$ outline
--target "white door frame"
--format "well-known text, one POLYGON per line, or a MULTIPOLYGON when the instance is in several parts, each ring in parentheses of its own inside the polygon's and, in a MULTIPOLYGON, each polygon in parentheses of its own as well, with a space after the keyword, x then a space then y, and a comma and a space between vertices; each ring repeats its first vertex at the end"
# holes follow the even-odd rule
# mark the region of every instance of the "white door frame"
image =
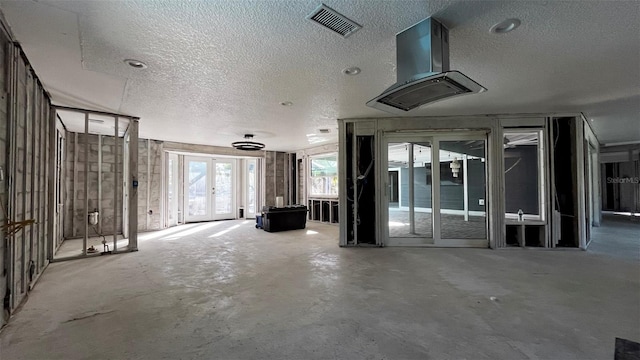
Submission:
POLYGON ((163 195, 166 211, 164 216, 165 220, 165 227, 169 227, 176 226, 179 222, 178 215, 179 217, 179 178, 180 172, 179 170, 180 166, 179 155, 175 153, 165 152, 164 182, 165 188, 163 195), (169 193, 170 189, 173 194, 173 202, 169 202, 169 193))
POLYGON ((218 159, 210 157, 194 156, 184 156, 184 169, 183 173, 184 179, 184 212, 184 222, 190 222, 207 221, 227 219, 235 219, 237 210, 236 191, 237 182, 236 177, 236 159, 230 158, 224 158, 218 159), (206 209, 204 215, 189 215, 189 197, 188 193, 189 183, 189 166, 190 162, 202 162, 206 163, 205 188, 205 201, 206 209), (232 173, 231 176, 231 207, 230 212, 217 214, 215 209, 216 201, 215 193, 217 190, 215 185, 216 179, 216 163, 227 163, 231 164, 232 173))
POLYGON ((221 158, 217 159, 213 158, 211 164, 212 173, 210 187, 212 189, 211 198, 211 214, 213 220, 234 219, 237 217, 237 194, 236 187, 238 183, 237 178, 237 172, 236 159, 230 158, 221 158), (230 198, 231 206, 229 212, 221 213, 216 213, 216 193, 220 190, 216 188, 215 183, 217 178, 216 171, 216 165, 220 163, 227 163, 231 165, 231 179, 230 183, 231 187, 230 191, 231 199, 230 198))

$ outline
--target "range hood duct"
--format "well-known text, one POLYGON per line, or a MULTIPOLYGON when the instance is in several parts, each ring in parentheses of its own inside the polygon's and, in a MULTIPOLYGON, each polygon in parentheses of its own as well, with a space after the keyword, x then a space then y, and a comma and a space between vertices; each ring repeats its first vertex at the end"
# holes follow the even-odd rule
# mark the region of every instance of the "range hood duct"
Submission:
POLYGON ((395 114, 402 114, 422 105, 460 95, 483 92, 487 90, 474 81, 458 71, 449 71, 449 46, 448 29, 435 19, 428 18, 396 35, 397 59, 397 82, 377 97, 367 102, 367 106, 395 114))

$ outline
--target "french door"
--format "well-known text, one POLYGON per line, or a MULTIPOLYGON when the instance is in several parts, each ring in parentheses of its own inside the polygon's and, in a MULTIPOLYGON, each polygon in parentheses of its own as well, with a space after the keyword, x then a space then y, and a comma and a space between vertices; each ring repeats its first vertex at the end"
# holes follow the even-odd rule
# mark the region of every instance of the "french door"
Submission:
POLYGON ((385 183, 381 196, 387 208, 382 215, 386 229, 385 245, 408 246, 473 246, 488 247, 486 205, 486 133, 461 133, 457 135, 444 135, 436 134, 432 136, 391 133, 384 136, 383 148, 386 156, 387 167, 381 177, 385 183))
POLYGON ((185 222, 205 221, 235 218, 235 159, 215 159, 203 157, 193 157, 185 156, 185 163, 184 178, 185 222))

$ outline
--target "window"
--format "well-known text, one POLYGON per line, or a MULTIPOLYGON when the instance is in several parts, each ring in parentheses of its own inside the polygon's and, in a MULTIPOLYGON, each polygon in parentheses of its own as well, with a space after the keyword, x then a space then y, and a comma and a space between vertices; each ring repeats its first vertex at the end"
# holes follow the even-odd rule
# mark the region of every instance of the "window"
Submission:
POLYGON ((509 130, 504 133, 504 170, 506 219, 544 220, 544 177, 542 137, 542 132, 538 130, 523 131, 519 130, 509 130))
POLYGON ((337 154, 334 154, 315 156, 311 158, 311 162, 310 171, 311 169, 310 180, 311 184, 310 189, 310 195, 315 196, 338 196, 338 177, 337 154))

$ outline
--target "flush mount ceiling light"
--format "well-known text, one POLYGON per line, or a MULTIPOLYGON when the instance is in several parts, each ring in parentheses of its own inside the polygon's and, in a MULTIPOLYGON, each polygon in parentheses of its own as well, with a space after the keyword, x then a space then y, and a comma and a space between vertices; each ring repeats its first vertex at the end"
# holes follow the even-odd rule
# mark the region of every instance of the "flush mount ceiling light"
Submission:
POLYGON ((262 150, 265 146, 264 144, 256 142, 251 141, 252 138, 253 140, 253 134, 245 134, 244 136, 245 140, 243 141, 234 142, 231 144, 233 148, 240 150, 249 151, 253 151, 262 150))
POLYGON ((342 73, 346 75, 352 75, 350 76, 358 75, 361 71, 362 70, 358 67, 354 67, 356 66, 352 67, 346 68, 342 70, 342 73))
POLYGON ((143 69, 147 68, 147 65, 143 62, 138 60, 132 59, 125 59, 124 62, 128 65, 134 68, 139 69, 143 69))
POLYGON ((503 21, 494 25, 490 28, 490 32, 492 33, 499 34, 507 33, 512 31, 519 27, 521 25, 521 21, 518 19, 514 18, 510 18, 503 21))

